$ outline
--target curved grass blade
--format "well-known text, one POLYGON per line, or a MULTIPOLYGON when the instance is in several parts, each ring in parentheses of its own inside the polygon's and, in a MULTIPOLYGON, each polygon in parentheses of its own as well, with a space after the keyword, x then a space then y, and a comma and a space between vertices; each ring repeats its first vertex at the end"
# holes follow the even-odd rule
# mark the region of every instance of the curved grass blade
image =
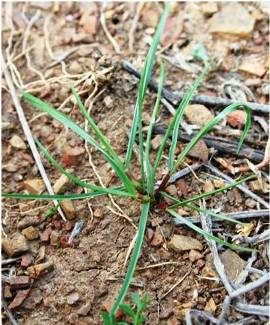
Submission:
POLYGON ((245 111, 247 115, 247 118, 245 126, 240 139, 239 141, 237 153, 239 152, 248 132, 251 125, 251 110, 248 106, 243 103, 233 103, 226 108, 222 111, 208 123, 201 129, 187 145, 178 157, 176 162, 171 172, 174 173, 179 165, 181 164, 188 153, 197 143, 203 136, 217 124, 225 117, 232 112, 239 108, 244 108, 245 111))
POLYGON ((167 212, 171 214, 173 216, 178 219, 183 223, 187 225, 187 226, 195 231, 201 235, 205 237, 210 240, 214 240, 217 243, 230 248, 231 249, 241 251, 252 252, 256 251, 256 250, 248 248, 235 244, 228 243, 228 242, 221 239, 207 232, 195 225, 191 222, 187 220, 183 217, 178 214, 173 210, 171 209, 167 209, 167 212))
POLYGON ((164 65, 162 61, 160 64, 160 76, 159 80, 158 91, 156 100, 151 119, 148 129, 146 142, 145 155, 146 166, 147 180, 147 186, 148 194, 152 195, 154 190, 154 175, 150 160, 150 151, 151 141, 153 129, 155 122, 160 110, 160 103, 162 92, 164 82, 165 72, 164 65))
POLYGON ((194 196, 189 199, 182 201, 171 206, 168 208, 172 209, 189 203, 206 197, 211 196, 229 189, 231 189, 247 181, 256 177, 255 175, 250 175, 250 176, 240 179, 240 180, 225 186, 222 188, 207 192, 197 195, 194 196))
POLYGON ((133 144, 134 144, 137 130, 139 127, 140 152, 141 159, 142 177, 144 177, 143 150, 143 145, 142 141, 143 139, 142 134, 141 119, 141 115, 143 103, 148 83, 151 77, 152 69, 154 63, 155 55, 162 31, 165 25, 169 11, 169 7, 168 3, 165 3, 165 7, 161 17, 148 53, 142 73, 140 81, 138 93, 135 106, 134 115, 132 126, 129 139, 128 146, 125 158, 125 167, 128 168, 131 160, 133 144))
POLYGON ((181 205, 186 207, 197 211, 205 214, 211 216, 215 217, 219 219, 224 220, 237 224, 243 225, 244 223, 238 220, 232 218, 226 215, 222 214, 218 214, 211 211, 207 209, 203 209, 193 205, 189 204, 182 204, 183 202, 179 200, 165 192, 161 192, 162 195, 172 200, 176 203, 180 203, 181 205))
MULTIPOLYGON (((36 142, 39 148, 47 159, 51 164, 75 184, 89 189, 93 191, 105 192, 103 193, 105 194, 109 194, 122 196, 126 196, 127 193, 117 189, 105 188, 87 183, 83 181, 82 181, 78 178, 70 173, 66 170, 56 161, 45 147, 37 140, 36 141, 36 142)), ((130 196, 132 195, 131 193, 130 196)))
POLYGON ((140 255, 146 226, 150 204, 150 202, 145 202, 142 206, 140 221, 138 229, 138 233, 135 245, 133 249, 132 253, 124 281, 117 297, 112 307, 110 314, 111 317, 116 313, 119 307, 122 303, 128 291, 130 284, 132 280, 135 269, 140 255))
POLYGON ((74 96, 76 100, 78 106, 81 112, 95 133, 97 137, 104 146, 113 159, 118 162, 119 166, 122 166, 122 169, 124 169, 124 166, 116 153, 111 145, 107 139, 98 127, 92 118, 88 113, 83 104, 76 90, 72 85, 71 87, 72 93, 74 96))
POLYGON ((38 98, 32 95, 27 93, 23 93, 24 98, 30 103, 42 111, 47 113, 51 116, 59 121, 72 130, 85 140, 90 144, 97 148, 104 156, 110 164, 126 188, 127 191, 135 195, 136 191, 133 182, 129 179, 121 165, 110 156, 94 139, 94 138, 77 125, 75 122, 64 114, 56 110, 38 98))
POLYGON ((175 116, 171 144, 169 151, 169 156, 168 165, 169 171, 173 170, 174 164, 175 155, 175 151, 178 139, 179 131, 179 126, 183 116, 186 106, 188 105, 197 89, 205 76, 208 72, 210 68, 210 63, 207 63, 202 72, 197 79, 196 79, 191 88, 184 96, 182 100, 177 109, 175 116))

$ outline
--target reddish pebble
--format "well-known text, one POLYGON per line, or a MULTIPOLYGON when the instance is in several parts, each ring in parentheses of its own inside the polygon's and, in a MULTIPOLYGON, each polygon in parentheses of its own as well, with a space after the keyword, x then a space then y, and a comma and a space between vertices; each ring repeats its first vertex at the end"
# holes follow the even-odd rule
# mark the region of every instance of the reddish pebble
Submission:
POLYGON ((48 243, 50 239, 51 229, 49 228, 47 228, 44 232, 40 233, 40 237, 41 243, 48 243))
POLYGON ((62 237, 61 235, 60 242, 60 246, 63 248, 65 248, 69 246, 68 239, 69 238, 65 235, 63 235, 62 237))
POLYGON ((64 229, 65 231, 69 231, 73 229, 74 225, 74 222, 70 220, 68 220, 65 224, 64 229))
POLYGON ((57 230, 61 230, 62 228, 62 222, 59 220, 55 220, 54 222, 54 226, 57 230))
POLYGON ((197 266, 201 268, 202 267, 205 265, 205 261, 203 259, 199 259, 196 263, 197 266))
POLYGON ((33 262, 33 257, 29 254, 25 254, 27 255, 23 255, 21 261, 21 267, 26 268, 32 264, 33 262))

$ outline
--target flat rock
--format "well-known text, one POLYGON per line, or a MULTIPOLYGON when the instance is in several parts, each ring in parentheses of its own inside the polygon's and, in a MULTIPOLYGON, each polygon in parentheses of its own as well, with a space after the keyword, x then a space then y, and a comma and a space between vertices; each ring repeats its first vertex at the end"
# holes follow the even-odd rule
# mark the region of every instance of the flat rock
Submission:
POLYGON ((24 187, 29 193, 34 194, 39 194, 43 191, 45 187, 44 186, 43 180, 39 178, 35 178, 37 179, 32 179, 24 181, 23 183, 24 187))
POLYGON ((219 36, 228 37, 240 37, 238 38, 247 37, 251 37, 255 22, 255 19, 250 15, 245 7, 241 4, 237 2, 229 2, 224 4, 223 8, 212 17, 209 22, 209 31, 214 34, 218 34, 219 36))
POLYGON ((18 233, 14 233, 8 238, 3 238, 2 236, 2 247, 4 251, 5 252, 9 255, 8 256, 12 257, 20 255, 29 250, 29 246, 25 238, 22 234, 18 233))
POLYGON ((66 175, 63 174, 59 177, 61 178, 58 178, 53 186, 53 189, 56 194, 60 194, 67 190, 71 184, 71 183, 66 175))
POLYGON ((189 254, 189 258, 191 262, 194 262, 199 259, 203 258, 203 255, 197 251, 193 249, 191 250, 190 250, 189 254))
POLYGON ((203 248, 203 244, 202 246, 201 242, 194 238, 187 236, 178 235, 174 235, 171 240, 168 244, 170 248, 174 250, 175 252, 179 252, 189 250, 202 250, 203 248))
POLYGON ((25 228, 22 232, 25 237, 29 240, 34 240, 39 238, 39 233, 37 229, 32 226, 25 228))
POLYGON ((209 155, 209 151, 207 146, 203 140, 199 140, 197 144, 189 151, 188 155, 192 157, 200 159, 201 161, 205 161, 208 160, 209 155))
POLYGON ((12 136, 12 137, 10 141, 11 146, 17 149, 26 149, 26 145, 24 141, 17 135, 16 135, 12 136))
POLYGON ((15 289, 15 290, 24 288, 29 287, 29 286, 31 282, 29 276, 12 276, 14 277, 10 277, 9 281, 10 281, 9 283, 11 287, 11 289, 15 289))
POLYGON ((58 246, 59 244, 60 239, 60 235, 57 231, 53 230, 50 235, 50 245, 54 246, 58 246))
POLYGON ((81 307, 80 308, 77 312, 77 314, 83 316, 87 316, 87 315, 89 312, 91 308, 91 304, 92 303, 88 302, 81 307))
POLYGON ((266 70, 264 64, 264 59, 262 58, 254 57, 250 56, 252 57, 245 58, 242 62, 239 68, 239 70, 247 73, 261 77, 265 74, 266 70))
POLYGON ((210 110, 203 105, 195 104, 193 105, 188 105, 185 110, 185 115, 188 121, 192 124, 199 125, 197 126, 202 126, 204 125, 213 119, 214 117, 210 110))
POLYGON ((11 303, 9 304, 8 308, 10 309, 14 309, 20 306, 23 302, 29 295, 31 289, 25 289, 27 290, 23 290, 19 291, 11 303))
POLYGON ((77 165, 79 161, 81 156, 85 153, 85 149, 82 147, 76 147, 72 148, 68 146, 66 146, 64 150, 62 160, 62 164, 66 167, 77 165))
POLYGON ((74 206, 71 200, 67 199, 65 199, 61 201, 61 206, 64 212, 67 219, 70 220, 74 219, 76 215, 75 207, 74 206))
POLYGON ((36 226, 40 224, 41 222, 41 220, 37 217, 24 217, 23 219, 19 221, 17 226, 19 230, 21 230, 31 226, 36 226))
POLYGON ((211 15, 217 12, 218 10, 217 4, 214 2, 204 2, 206 3, 202 3, 201 7, 203 14, 207 16, 210 15, 211 15))
POLYGON ((225 252, 220 255, 221 260, 224 265, 225 270, 230 280, 233 281, 235 280, 245 267, 246 263, 239 255, 234 252, 230 250, 226 250, 225 252))
POLYGON ((30 277, 33 278, 37 278, 44 273, 52 270, 54 265, 51 261, 43 263, 34 265, 27 268, 27 271, 30 277))
POLYGON ((67 302, 69 305, 73 305, 77 303, 79 301, 80 297, 78 293, 76 292, 74 292, 67 296, 67 302))

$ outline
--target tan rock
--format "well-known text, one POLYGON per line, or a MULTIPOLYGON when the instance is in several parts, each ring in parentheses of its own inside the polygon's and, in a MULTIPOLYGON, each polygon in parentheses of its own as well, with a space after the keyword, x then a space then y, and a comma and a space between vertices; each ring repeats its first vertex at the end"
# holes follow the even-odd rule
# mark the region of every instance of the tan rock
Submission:
POLYGON ((193 250, 190 250, 189 254, 189 258, 191 262, 194 262, 199 259, 203 257, 203 255, 197 251, 192 249, 193 250))
POLYGON ((215 179, 214 182, 213 180, 215 188, 220 189, 218 188, 223 188, 225 185, 224 181, 219 179, 215 179))
POLYGON ((203 190, 204 188, 204 192, 210 192, 214 190, 215 189, 213 183, 209 180, 207 180, 204 185, 203 190))
POLYGON ((174 250, 175 252, 179 252, 189 250, 202 250, 203 248, 203 244, 202 246, 201 242, 194 238, 187 236, 178 235, 174 235, 171 240, 168 244, 170 248, 174 250))
POLYGON ((37 229, 32 226, 25 228, 22 232, 25 237, 29 240, 34 240, 39 238, 39 233, 37 229))
POLYGON ((90 34, 91 35, 95 35, 97 31, 98 21, 97 16, 93 15, 89 15, 89 13, 85 12, 82 16, 80 20, 80 24, 86 33, 90 34))
POLYGON ((59 233, 56 231, 52 231, 50 235, 50 245, 54 246, 58 246, 59 245, 60 237, 59 233))
POLYGON ((26 145, 25 143, 18 135, 14 135, 11 139, 10 142, 11 146, 17 149, 26 149, 26 145))
POLYGON ((225 270, 228 275, 229 279, 232 281, 234 281, 242 271, 244 268, 246 264, 246 263, 239 255, 229 249, 220 255, 221 260, 224 265, 225 270))
POLYGON ((251 37, 255 22, 255 19, 250 15, 245 7, 241 4, 237 2, 227 2, 229 3, 224 3, 223 8, 212 17, 209 22, 209 30, 211 33, 219 35, 223 37, 241 37, 239 38, 247 37, 251 37))
POLYGON ((211 1, 211 2, 202 3, 201 8, 204 15, 211 15, 217 12, 218 10, 217 4, 216 3, 211 1))
POLYGON ((164 135, 157 135, 152 139, 151 144, 153 150, 157 150, 160 146, 162 142, 163 136, 164 135))
POLYGON ((37 179, 32 179, 24 181, 23 183, 24 187, 29 193, 34 194, 39 194, 43 191, 45 187, 44 186, 43 180, 39 178, 35 178, 37 179))
POLYGON ((53 189, 56 194, 65 192, 71 184, 71 183, 66 175, 63 174, 59 177, 61 178, 58 178, 53 186, 53 189))
POLYGON ((75 218, 76 214, 75 208, 72 202, 72 200, 66 199, 61 201, 61 207, 63 208, 65 215, 68 220, 71 220, 75 218))
POLYGON ((5 252, 11 257, 20 255, 25 252, 29 250, 29 246, 25 238, 22 234, 18 233, 15 233, 9 237, 6 238, 2 237, 2 247, 4 251, 5 252))
POLYGON ((103 217, 103 213, 102 209, 98 208, 96 208, 94 212, 94 216, 98 218, 102 218, 103 217))
POLYGON ((41 275, 47 271, 48 271, 52 270, 54 265, 53 264, 52 262, 47 262, 45 263, 37 264, 29 267, 28 266, 27 271, 30 277, 34 278, 38 278, 41 275))
POLYGON ((265 74, 266 70, 264 64, 264 59, 262 58, 256 57, 250 56, 252 57, 248 57, 243 60, 239 68, 240 71, 247 72, 247 73, 261 77, 265 74))
POLYGON ((207 311, 211 313, 215 312, 215 311, 217 307, 213 298, 210 298, 206 305, 204 310, 207 311))
POLYGON ((159 229, 155 229, 157 230, 155 231, 154 236, 151 242, 151 246, 158 247, 162 245, 164 240, 164 239, 159 229))
POLYGON ((185 115, 187 119, 190 123, 195 124, 199 126, 203 126, 214 118, 213 114, 211 113, 209 109, 208 109, 203 105, 195 104, 193 105, 188 105, 185 110, 185 115))

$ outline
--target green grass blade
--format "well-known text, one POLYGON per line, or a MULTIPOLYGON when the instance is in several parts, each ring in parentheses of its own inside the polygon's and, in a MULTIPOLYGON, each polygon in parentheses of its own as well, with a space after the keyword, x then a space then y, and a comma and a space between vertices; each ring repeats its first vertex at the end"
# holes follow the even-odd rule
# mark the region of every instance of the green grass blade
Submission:
POLYGON ((32 199, 47 200, 55 200, 53 199, 60 200, 66 199, 75 200, 82 199, 91 198, 107 194, 103 192, 89 192, 91 193, 73 194, 56 195, 44 194, 31 194, 11 193, 2 193, 2 197, 6 198, 19 199, 29 199, 34 200, 32 199))
POLYGON ((197 79, 196 79, 191 88, 184 96, 176 111, 174 124, 172 136, 171 145, 169 151, 169 156, 168 165, 169 171, 173 170, 174 167, 175 151, 178 139, 179 131, 179 126, 183 116, 186 106, 188 105, 197 89, 205 76, 208 72, 210 67, 210 63, 207 63, 202 72, 197 79))
POLYGON ((102 192, 105 194, 109 194, 122 196, 126 196, 126 192, 124 192, 120 190, 108 188, 104 188, 99 186, 93 185, 86 182, 82 181, 78 178, 70 173, 65 169, 56 161, 45 147, 37 140, 36 141, 36 142, 39 148, 50 163, 63 174, 75 184, 85 188, 87 188, 93 191, 97 191, 102 192))
POLYGON ((160 66, 160 76, 159 80, 158 91, 156 100, 151 119, 148 129, 146 142, 145 155, 146 166, 147 178, 147 187, 149 195, 153 194, 154 186, 153 187, 154 180, 154 176, 153 171, 150 160, 150 153, 151 141, 153 129, 155 122, 160 110, 160 103, 162 92, 164 82, 165 74, 164 64, 161 61, 160 66))
MULTIPOLYGON (((165 7, 160 19, 159 23, 157 28, 150 48, 148 53, 142 73, 140 81, 138 93, 134 112, 134 116, 131 130, 125 160, 125 164, 126 168, 128 168, 131 160, 133 144, 134 144, 137 130, 139 128, 140 145, 142 148, 142 131, 140 126, 141 124, 142 107, 147 87, 149 81, 151 77, 152 69, 154 63, 155 55, 159 41, 169 13, 169 7, 168 3, 165 3, 165 7)), ((143 169, 143 156, 141 156, 141 165, 143 169)), ((142 152, 139 154, 142 155, 142 152)))
POLYGON ((202 128, 187 145, 177 158, 177 161, 173 169, 172 168, 172 173, 174 173, 179 165, 182 163, 188 153, 204 135, 208 132, 225 117, 232 112, 239 108, 244 108, 247 114, 247 120, 238 145, 238 151, 236 152, 239 152, 243 143, 243 142, 246 137, 248 132, 251 125, 251 109, 246 105, 242 103, 235 103, 230 105, 221 112, 202 128))
POLYGON ((128 177, 123 169, 121 165, 120 165, 94 140, 92 136, 91 136, 81 128, 72 120, 64 114, 56 110, 38 98, 32 95, 27 93, 23 93, 24 98, 30 103, 42 111, 47 113, 54 118, 76 133, 82 138, 95 147, 102 153, 116 173, 126 188, 128 192, 129 192, 135 195, 136 191, 133 183, 128 177))
POLYGON ((232 218, 226 215, 220 214, 215 213, 207 209, 203 209, 193 205, 189 204, 181 204, 184 202, 180 200, 179 200, 165 192, 161 192, 162 195, 170 199, 176 203, 178 203, 186 207, 190 209, 192 209, 210 216, 212 216, 222 220, 224 220, 237 224, 243 225, 244 223, 235 219, 232 218))
POLYGON ((178 207, 203 198, 207 197, 212 196, 218 193, 223 192, 226 190, 231 189, 247 181, 256 177, 255 175, 250 175, 250 176, 240 179, 240 180, 233 183, 227 185, 222 188, 218 189, 208 192, 203 193, 192 197, 191 198, 184 201, 181 201, 181 203, 177 203, 169 207, 171 209, 178 207))
POLYGON ((95 133, 97 137, 104 146, 107 151, 111 156, 112 158, 118 162, 119 166, 121 166, 121 164, 124 170, 124 166, 118 157, 117 153, 116 153, 106 137, 104 135, 98 127, 91 116, 89 115, 80 98, 76 90, 72 85, 71 87, 72 93, 74 96, 76 100, 78 106, 82 114, 89 124, 95 133))
POLYGON ((195 231, 209 240, 213 240, 219 244, 220 244, 234 250, 250 252, 254 252, 256 250, 248 248, 235 244, 228 243, 228 242, 221 239, 207 232, 195 225, 191 222, 187 220, 183 217, 178 214, 173 210, 171 209, 167 209, 167 213, 168 212, 173 216, 178 219, 185 224, 190 228, 195 231))
POLYGON ((110 314, 111 316, 115 314, 119 307, 122 303, 127 293, 134 274, 137 263, 140 255, 146 226, 147 222, 149 209, 150 205, 150 202, 147 202, 143 203, 142 208, 140 220, 136 242, 134 247, 132 253, 126 274, 122 286, 116 299, 112 307, 110 314))

